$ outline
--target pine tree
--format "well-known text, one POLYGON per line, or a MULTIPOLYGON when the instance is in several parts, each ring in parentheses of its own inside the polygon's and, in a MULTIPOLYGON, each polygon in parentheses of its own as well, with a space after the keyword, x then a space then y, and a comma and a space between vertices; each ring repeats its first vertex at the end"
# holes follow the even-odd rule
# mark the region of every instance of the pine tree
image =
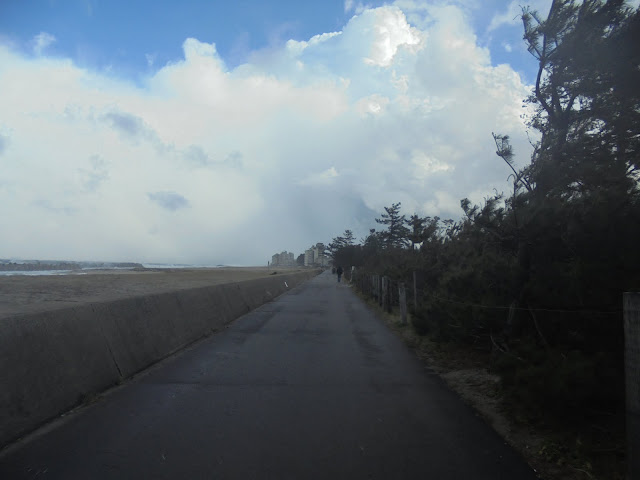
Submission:
POLYGON ((407 222, 410 232, 408 237, 411 242, 411 246, 412 250, 415 249, 415 245, 421 243, 424 239, 425 229, 425 225, 429 217, 425 218, 420 217, 416 214, 413 214, 407 222))
POLYGON ((407 246, 408 240, 410 234, 409 229, 405 226, 406 222, 406 219, 404 215, 400 215, 400 209, 401 203, 397 202, 390 207, 384 207, 386 213, 381 215, 381 218, 376 218, 375 221, 387 227, 385 231, 379 232, 382 237, 383 243, 386 248, 404 248, 407 246))
POLYGON ((345 245, 349 246, 354 245, 354 236, 352 231, 348 229, 343 233, 342 239, 343 237, 344 243, 345 245))
POLYGON ((580 2, 573 0, 554 0, 546 19, 541 19, 537 12, 524 9, 522 16, 528 50, 539 62, 535 90, 529 99, 537 108, 530 125, 542 134, 535 151, 531 171, 537 195, 562 197, 568 199, 591 194, 602 188, 633 188, 640 165, 640 49, 640 11, 632 12, 622 0, 587 0, 580 2))

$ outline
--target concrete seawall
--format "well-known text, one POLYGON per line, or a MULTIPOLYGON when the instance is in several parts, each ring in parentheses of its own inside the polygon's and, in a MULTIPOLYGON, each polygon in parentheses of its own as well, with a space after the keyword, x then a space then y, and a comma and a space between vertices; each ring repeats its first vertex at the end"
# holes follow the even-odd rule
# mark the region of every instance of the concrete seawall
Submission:
POLYGON ((142 296, 24 315, 16 315, 0 320, 0 448, 76 405, 91 395, 105 390, 204 336, 208 335, 233 320, 318 274, 317 270, 271 276, 245 281, 142 296))

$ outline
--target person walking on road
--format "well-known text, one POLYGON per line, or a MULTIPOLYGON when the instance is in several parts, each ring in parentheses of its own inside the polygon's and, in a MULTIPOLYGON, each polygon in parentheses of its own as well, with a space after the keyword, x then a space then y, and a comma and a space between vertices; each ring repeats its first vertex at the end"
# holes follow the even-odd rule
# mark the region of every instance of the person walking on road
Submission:
POLYGON ((341 266, 338 266, 336 271, 337 275, 338 282, 342 281, 341 280, 341 277, 343 273, 343 270, 341 266))

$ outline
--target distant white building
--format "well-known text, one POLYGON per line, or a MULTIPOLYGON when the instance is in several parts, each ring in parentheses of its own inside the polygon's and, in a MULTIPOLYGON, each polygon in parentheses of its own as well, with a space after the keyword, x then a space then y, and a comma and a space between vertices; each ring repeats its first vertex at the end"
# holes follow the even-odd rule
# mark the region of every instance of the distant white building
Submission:
POLYGON ((330 259, 327 255, 323 254, 320 254, 317 262, 319 266, 326 267, 328 267, 330 263, 330 259))
POLYGON ((329 257, 325 255, 324 250, 326 249, 322 243, 318 243, 305 251, 304 257, 305 259, 304 266, 320 266, 325 267, 329 265, 329 257))
POLYGON ((310 266, 314 265, 314 252, 313 248, 306 250, 304 256, 304 265, 306 266, 310 266))
POLYGON ((295 258, 293 252, 282 251, 284 252, 273 254, 271 264, 273 266, 295 266, 295 258))

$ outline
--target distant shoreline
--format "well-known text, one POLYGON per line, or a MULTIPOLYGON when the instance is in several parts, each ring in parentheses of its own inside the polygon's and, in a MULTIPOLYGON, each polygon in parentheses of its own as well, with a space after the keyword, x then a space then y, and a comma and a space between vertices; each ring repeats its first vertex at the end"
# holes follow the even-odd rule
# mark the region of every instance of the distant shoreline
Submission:
POLYGON ((40 274, 27 272, 20 274, 11 274, 0 271, 0 320, 9 316, 21 315, 72 307, 90 303, 102 303, 134 297, 140 297, 182 290, 209 287, 213 285, 233 283, 308 270, 313 270, 304 267, 272 269, 262 265, 262 267, 242 267, 140 268, 102 269, 98 268, 68 271, 58 274, 53 271, 45 272, 40 274))
MULTIPOLYGON (((212 265, 160 263, 112 262, 70 261, 0 259, 0 277, 15 276, 55 276, 124 273, 146 273, 164 271, 180 271, 230 269, 273 269, 276 267, 270 266, 222 265, 224 264, 212 265)), ((280 270, 287 270, 294 267, 286 267, 280 266, 280 270)))
POLYGON ((84 262, 62 261, 18 260, 19 261, 0 260, 0 273, 14 273, 18 274, 23 273, 32 273, 41 272, 44 274, 57 272, 61 273, 68 272, 76 272, 89 269, 125 269, 144 268, 143 264, 130 262, 84 262))

